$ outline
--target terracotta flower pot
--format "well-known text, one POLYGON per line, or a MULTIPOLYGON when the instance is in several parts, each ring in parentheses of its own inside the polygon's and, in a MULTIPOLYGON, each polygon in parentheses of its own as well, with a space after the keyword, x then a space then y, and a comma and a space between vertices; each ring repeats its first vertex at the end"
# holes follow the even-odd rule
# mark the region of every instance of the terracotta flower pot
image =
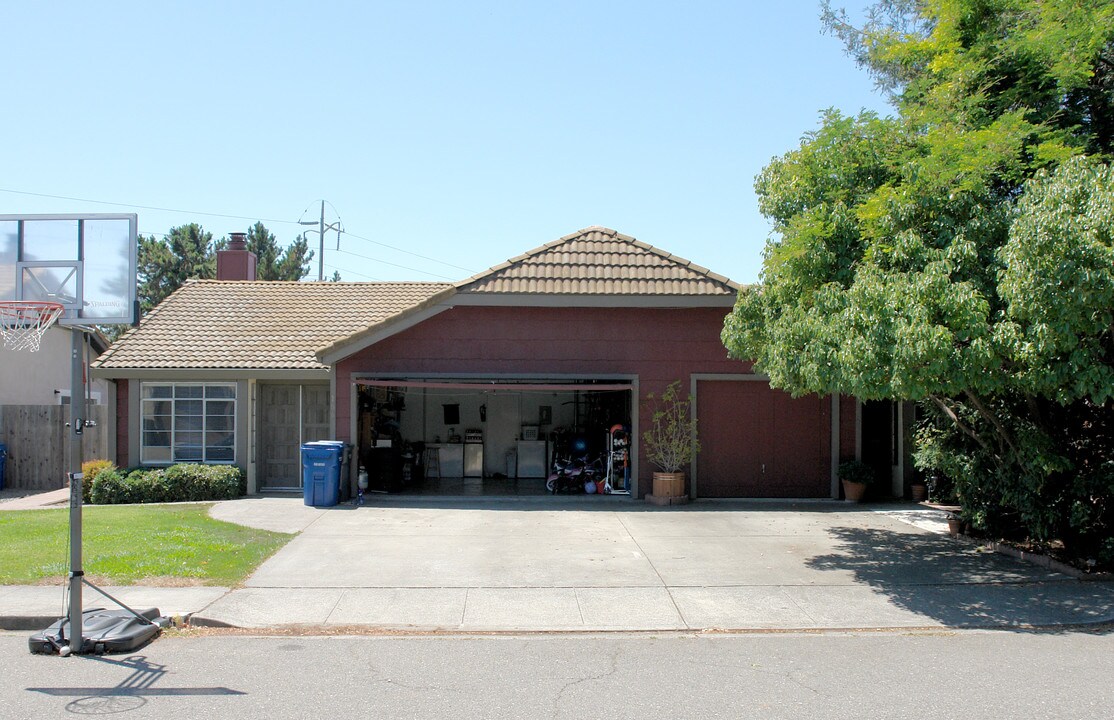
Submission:
POLYGON ((923 484, 913 484, 911 487, 911 496, 913 502, 923 502, 927 500, 927 486, 923 484))
POLYGON ((846 501, 858 503, 862 501, 867 489, 867 483, 854 482, 843 479, 842 483, 846 501))
POLYGON ((963 522, 959 517, 948 517, 948 524, 949 534, 954 537, 958 536, 962 530, 963 522))

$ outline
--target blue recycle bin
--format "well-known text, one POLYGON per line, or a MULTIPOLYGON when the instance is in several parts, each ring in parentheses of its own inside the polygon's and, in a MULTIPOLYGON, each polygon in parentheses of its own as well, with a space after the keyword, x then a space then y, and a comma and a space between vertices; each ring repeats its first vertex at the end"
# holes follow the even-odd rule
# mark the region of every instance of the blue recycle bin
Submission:
POLYGON ((0 443, 0 490, 4 489, 5 469, 7 453, 7 449, 6 444, 0 443))
POLYGON ((301 447, 304 505, 316 507, 335 507, 339 501, 340 474, 343 454, 343 444, 339 447, 332 445, 323 445, 319 443, 305 443, 301 447))
POLYGON ((345 502, 351 497, 349 477, 350 464, 353 445, 344 442, 332 440, 324 440, 322 441, 314 441, 305 443, 303 447, 307 445, 315 447, 328 447, 337 449, 340 454, 340 464, 338 480, 338 502, 345 502))

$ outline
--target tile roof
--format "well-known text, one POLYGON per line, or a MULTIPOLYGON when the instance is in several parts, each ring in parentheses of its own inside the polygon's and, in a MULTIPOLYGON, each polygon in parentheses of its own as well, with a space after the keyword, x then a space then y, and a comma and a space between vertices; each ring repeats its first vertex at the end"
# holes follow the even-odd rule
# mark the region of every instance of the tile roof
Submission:
POLYGON ((193 280, 181 287, 145 317, 139 327, 129 331, 95 362, 95 368, 325 369, 315 354, 318 350, 376 324, 415 310, 441 294, 453 291, 451 283, 360 283, 193 280))
POLYGON ((610 229, 594 226, 559 239, 459 283, 341 283, 193 280, 181 287, 145 317, 140 326, 126 333, 93 364, 99 369, 220 369, 317 370, 329 368, 319 360, 321 354, 356 343, 386 322, 401 318, 459 294, 486 297, 501 295, 562 295, 640 297, 702 297, 718 301, 736 296, 739 285, 702 267, 610 229))
POLYGON ((460 294, 529 294, 663 296, 735 296, 740 288, 738 284, 689 261, 607 228, 593 226, 561 238, 457 284, 460 294))

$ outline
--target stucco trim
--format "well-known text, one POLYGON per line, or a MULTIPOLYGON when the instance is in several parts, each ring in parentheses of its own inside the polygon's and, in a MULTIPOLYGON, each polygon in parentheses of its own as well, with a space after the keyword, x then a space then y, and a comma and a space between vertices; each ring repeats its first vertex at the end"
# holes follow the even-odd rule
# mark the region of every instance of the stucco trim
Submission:
POLYGON ((205 381, 287 380, 292 381, 323 382, 328 380, 332 373, 330 369, 250 369, 190 368, 146 368, 142 369, 128 368, 99 369, 93 368, 92 375, 96 378, 127 380, 205 381))

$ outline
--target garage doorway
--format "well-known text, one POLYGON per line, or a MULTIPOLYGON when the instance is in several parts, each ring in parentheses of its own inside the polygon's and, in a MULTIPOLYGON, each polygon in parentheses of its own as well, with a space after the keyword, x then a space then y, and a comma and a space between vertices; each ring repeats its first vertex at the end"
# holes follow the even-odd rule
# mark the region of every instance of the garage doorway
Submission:
MULTIPOLYGON (((400 378, 355 381, 357 455, 361 466, 367 470, 372 491, 424 495, 550 495, 545 482, 556 459, 576 454, 598 463, 601 476, 606 476, 613 452, 610 432, 616 426, 630 432, 634 383, 628 380, 577 380, 439 379, 400 378)), ((615 476, 621 481, 607 487, 615 494, 629 494, 632 461, 625 457, 615 476)))
POLYGON ((787 393, 772 388, 764 378, 748 377, 740 380, 699 380, 696 384, 696 399, 701 451, 697 457, 697 495, 708 498, 817 498, 830 496, 831 401, 814 395, 795 399, 787 393))

